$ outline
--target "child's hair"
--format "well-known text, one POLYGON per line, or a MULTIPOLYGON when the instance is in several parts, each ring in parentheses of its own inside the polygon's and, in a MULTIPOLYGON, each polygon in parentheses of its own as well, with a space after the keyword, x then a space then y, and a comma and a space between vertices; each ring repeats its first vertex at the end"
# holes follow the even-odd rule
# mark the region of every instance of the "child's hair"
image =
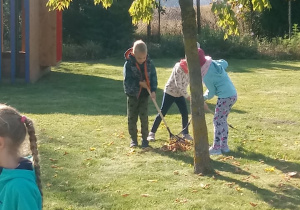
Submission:
POLYGON ((32 121, 24 116, 21 116, 19 112, 15 109, 11 107, 4 104, 0 104, 0 137, 8 137, 11 141, 10 148, 14 153, 14 151, 18 152, 18 149, 25 139, 26 135, 26 127, 29 136, 30 146, 32 153, 34 165, 34 168, 36 176, 36 181, 42 196, 42 188, 40 176, 40 170, 38 153, 37 146, 37 139, 35 135, 35 130, 32 121))
POLYGON ((133 54, 140 53, 147 53, 147 46, 142 40, 138 40, 134 42, 133 49, 133 54))

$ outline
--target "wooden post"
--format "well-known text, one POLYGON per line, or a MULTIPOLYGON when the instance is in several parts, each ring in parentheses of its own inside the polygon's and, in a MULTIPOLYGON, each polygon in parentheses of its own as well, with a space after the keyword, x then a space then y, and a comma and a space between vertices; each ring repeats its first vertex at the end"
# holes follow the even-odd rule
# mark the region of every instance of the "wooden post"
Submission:
POLYGON ((158 27, 158 43, 160 43, 161 31, 160 33, 161 19, 161 0, 159 0, 158 5, 159 3, 158 8, 158 16, 159 20, 158 27))
POLYGON ((28 84, 30 81, 30 45, 29 41, 30 31, 30 4, 30 0, 24 0, 24 17, 25 33, 25 69, 25 80, 28 84))
POLYGON ((11 26, 10 31, 10 35, 11 53, 11 65, 10 69, 11 73, 11 82, 14 83, 15 81, 16 64, 17 52, 17 41, 16 37, 17 31, 16 21, 17 21, 16 17, 17 7, 17 1, 19 0, 11 0, 10 3, 10 24, 11 26))
POLYGON ((3 34, 2 36, 3 30, 3 0, 0 0, 0 24, 1 24, 0 29, 0 80, 1 82, 2 71, 1 73, 2 67, 2 56, 3 40, 3 34))
POLYGON ((288 0, 288 17, 289 31, 289 39, 291 39, 291 27, 292 29, 291 20, 291 0, 288 0))
POLYGON ((201 22, 200 17, 201 19, 200 4, 200 0, 196 0, 197 4, 197 31, 198 35, 200 35, 201 29, 201 22))

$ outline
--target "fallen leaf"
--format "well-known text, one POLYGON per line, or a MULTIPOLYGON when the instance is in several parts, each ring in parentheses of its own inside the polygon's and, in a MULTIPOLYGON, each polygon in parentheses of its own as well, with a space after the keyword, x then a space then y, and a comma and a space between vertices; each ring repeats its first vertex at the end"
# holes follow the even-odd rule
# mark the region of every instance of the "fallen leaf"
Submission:
POLYGON ((174 171, 173 174, 175 175, 179 175, 179 172, 178 171, 174 171))
POLYGON ((51 168, 58 168, 58 166, 56 165, 51 165, 51 168))
POLYGON ((108 146, 109 146, 114 144, 114 141, 113 141, 109 143, 108 142, 108 146))
POLYGON ((147 180, 150 182, 158 182, 158 180, 147 180))
POLYGON ((187 199, 183 198, 185 199, 181 199, 177 198, 175 201, 175 202, 180 203, 186 203, 187 201, 187 199))
POLYGON ((65 155, 69 154, 66 150, 63 155, 65 155))
POLYGON ((56 178, 57 176, 57 174, 55 174, 54 173, 53 178, 56 178))
POLYGON ((224 184, 230 187, 234 187, 232 186, 235 185, 235 182, 228 182, 230 183, 226 183, 224 184))
POLYGON ((200 184, 200 187, 204 189, 208 189, 210 186, 210 184, 200 184))
POLYGON ((258 204, 251 202, 250 201, 250 205, 252 205, 254 207, 258 205, 258 204))
POLYGON ((275 171, 275 167, 268 167, 270 168, 265 168, 264 171, 267 172, 274 172, 275 171))
POLYGON ((52 186, 52 184, 48 183, 45 185, 48 187, 52 186))
POLYGON ((235 190, 239 192, 241 192, 243 190, 239 187, 235 187, 235 190))
POLYGON ((147 194, 141 194, 142 197, 149 197, 151 195, 147 194))
POLYGON ((57 159, 49 158, 49 160, 53 162, 58 161, 57 159))
POLYGON ((259 179, 261 177, 251 174, 252 177, 256 179, 259 179))
POLYGON ((90 147, 90 151, 95 151, 97 149, 94 147, 90 147))
POLYGON ((192 193, 194 193, 198 192, 198 190, 192 190, 192 193))
POLYGON ((123 197, 126 197, 130 195, 131 194, 126 193, 128 194, 122 194, 123 197))
POLYGON ((233 165, 240 166, 240 162, 236 161, 232 162, 233 165))

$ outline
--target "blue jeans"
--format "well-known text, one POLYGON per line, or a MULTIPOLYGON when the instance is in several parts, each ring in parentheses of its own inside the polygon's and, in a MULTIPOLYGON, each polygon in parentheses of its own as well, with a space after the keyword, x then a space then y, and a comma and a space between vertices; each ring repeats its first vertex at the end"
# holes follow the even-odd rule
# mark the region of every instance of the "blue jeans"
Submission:
MULTIPOLYGON (((184 134, 188 134, 188 127, 186 127, 188 123, 188 111, 186 101, 184 97, 183 96, 179 97, 174 97, 164 92, 161 110, 161 111, 164 117, 168 111, 173 103, 175 102, 181 114, 182 120, 182 128, 185 128, 182 133, 184 134)), ((162 119, 161 118, 159 114, 157 114, 157 115, 154 122, 152 127, 151 132, 155 133, 157 131, 158 127, 160 124, 162 119)))

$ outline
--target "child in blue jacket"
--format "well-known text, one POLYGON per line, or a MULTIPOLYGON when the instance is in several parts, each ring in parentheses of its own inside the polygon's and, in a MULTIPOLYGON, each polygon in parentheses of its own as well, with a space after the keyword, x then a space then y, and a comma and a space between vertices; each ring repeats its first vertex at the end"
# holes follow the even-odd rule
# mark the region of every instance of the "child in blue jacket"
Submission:
POLYGON ((213 119, 214 127, 214 140, 213 144, 209 149, 210 155, 218 155, 229 152, 230 150, 228 146, 228 129, 227 118, 233 105, 234 105, 237 99, 237 92, 235 87, 226 72, 228 65, 227 61, 223 60, 212 60, 210 56, 205 56, 204 51, 200 48, 198 48, 198 53, 200 61, 203 82, 207 89, 203 96, 205 101, 210 99, 217 95, 218 99, 215 109, 214 120, 213 119))
POLYGON ((37 147, 35 132, 32 121, 24 116, 22 116, 13 108, 3 104, 0 104, 0 210, 38 210, 42 209, 42 196, 40 174, 40 170, 37 147), (32 162, 27 159, 18 157, 18 149, 25 139, 26 131, 28 132, 34 163, 34 168, 32 162))
POLYGON ((137 135, 137 121, 139 116, 141 123, 142 143, 142 148, 148 147, 149 142, 147 141, 148 131, 148 102, 149 94, 147 89, 149 89, 151 94, 150 97, 155 98, 156 97, 157 81, 156 69, 153 63, 150 59, 147 53, 147 45, 141 40, 137 40, 134 44, 132 48, 128 49, 125 53, 125 57, 126 61, 124 65, 124 91, 127 96, 127 105, 128 125, 128 129, 131 140, 130 147, 138 146, 137 135))

